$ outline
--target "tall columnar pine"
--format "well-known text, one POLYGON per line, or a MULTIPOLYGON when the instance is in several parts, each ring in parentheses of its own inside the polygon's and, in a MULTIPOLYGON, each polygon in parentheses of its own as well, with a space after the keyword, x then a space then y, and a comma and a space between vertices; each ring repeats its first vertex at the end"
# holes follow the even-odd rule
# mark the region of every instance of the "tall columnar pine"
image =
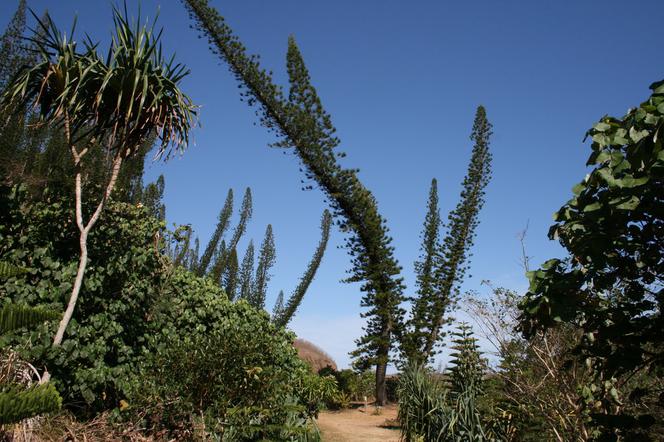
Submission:
POLYGON ((174 265, 179 266, 186 266, 186 261, 187 257, 190 252, 191 241, 193 233, 193 231, 190 225, 185 225, 178 227, 175 233, 176 239, 176 244, 173 250, 173 259, 174 265))
POLYGON ((284 96, 281 88, 274 84, 271 74, 260 67, 257 56, 247 55, 246 50, 219 13, 204 0, 183 0, 201 32, 207 36, 215 53, 226 62, 244 89, 243 95, 250 105, 258 105, 261 123, 280 138, 275 147, 292 148, 303 164, 306 178, 316 183, 325 193, 341 230, 347 234, 346 246, 353 260, 348 282, 361 282, 361 289, 364 293, 361 305, 369 309, 363 314, 367 319, 365 334, 358 342, 358 348, 354 353, 359 366, 376 365, 376 397, 379 404, 386 403, 385 376, 390 351, 393 347, 393 336, 402 320, 403 312, 399 306, 403 299, 403 287, 400 268, 394 256, 384 217, 379 214, 374 196, 358 179, 357 170, 341 168, 336 157, 344 155, 334 150, 340 143, 329 115, 324 110, 315 88, 311 85, 309 75, 293 37, 289 38, 287 60, 290 89, 288 97, 284 96))
POLYGON ((160 221, 165 221, 165 205, 163 202, 163 197, 165 186, 165 180, 163 175, 160 175, 156 181, 147 185, 146 186, 142 193, 142 198, 141 198, 143 205, 147 208, 149 213, 160 221))
MULTIPOLYGON (((220 214, 218 223, 213 237, 208 245, 208 248, 216 247, 211 267, 204 273, 214 281, 220 282, 227 270, 229 255, 230 251, 235 250, 241 238, 245 232, 248 222, 251 218, 253 210, 251 189, 247 187, 245 191, 239 213, 239 219, 228 244, 223 239, 220 243, 218 238, 223 238, 227 227, 222 229, 224 223, 228 222, 226 217, 230 217, 232 210, 232 195, 229 189, 229 195, 220 214), (221 235, 215 238, 215 234, 221 229, 221 235), (215 241, 220 244, 217 245, 215 241)), ((201 266, 207 266, 206 262, 201 262, 201 266)))
POLYGON ((422 240, 420 260, 415 262, 414 266, 416 275, 417 295, 411 300, 412 304, 411 318, 409 322, 409 332, 404 335, 400 348, 412 366, 421 366, 427 362, 420 351, 423 342, 425 342, 430 332, 429 314, 432 302, 437 296, 435 279, 438 261, 437 256, 440 246, 440 238, 441 220, 440 216, 437 179, 433 178, 431 184, 424 226, 421 236, 422 240))
POLYGON ((283 290, 280 290, 274 305, 272 313, 272 321, 276 323, 283 314, 284 308, 284 294, 283 290))
POLYGON ((249 298, 249 303, 259 309, 264 309, 267 289, 267 286, 271 277, 270 271, 274 264, 276 259, 276 252, 272 227, 269 223, 266 229, 265 236, 260 248, 257 267, 255 276, 253 280, 253 285, 251 294, 249 298))
POLYGON ((186 268, 193 272, 198 268, 199 258, 200 245, 200 241, 197 236, 194 241, 194 247, 189 250, 187 261, 186 268))
POLYGON ((239 264, 236 250, 235 248, 230 251, 229 255, 228 264, 224 273, 223 278, 223 285, 224 291, 229 299, 229 300, 233 301, 236 295, 237 291, 238 282, 239 274, 239 264))
POLYGON ((26 28, 26 0, 19 0, 17 8, 4 33, 0 38, 0 91, 4 91, 12 79, 19 71, 26 57, 24 36, 26 28))
POLYGON ((198 276, 202 276, 206 274, 211 261, 215 252, 218 248, 220 242, 229 226, 233 208, 233 190, 229 188, 225 202, 218 216, 218 221, 213 234, 207 245, 203 254, 197 266, 196 272, 198 276))
POLYGON ((403 352, 410 361, 422 364, 428 362, 434 354, 435 346, 443 337, 443 327, 451 321, 448 312, 450 305, 458 298, 460 285, 468 268, 469 251, 473 244, 476 229, 479 223, 479 213, 484 203, 485 189, 491 178, 491 155, 489 145, 492 127, 486 117, 486 112, 484 106, 478 106, 470 138, 474 143, 467 173, 463 182, 463 187, 457 207, 448 215, 447 232, 443 240, 434 246, 438 232, 435 225, 438 220, 437 191, 430 191, 429 210, 425 221, 422 250, 422 260, 416 264, 418 279, 418 295, 413 301, 413 308, 408 330, 405 334, 403 352))
POLYGON ((253 284, 254 253, 253 241, 250 240, 240 267, 238 285, 239 290, 237 298, 249 301, 251 296, 253 284))
POLYGON ((655 422, 664 410, 661 393, 661 374, 664 369, 664 320, 662 316, 664 293, 664 170, 664 80, 651 84, 651 97, 621 118, 605 116, 586 133, 593 139, 587 164, 592 170, 573 190, 573 197, 557 211, 548 238, 557 239, 570 255, 565 259, 551 259, 534 271, 528 272, 530 286, 521 305, 520 326, 526 337, 533 338, 541 331, 556 327, 573 327, 582 337, 574 353, 581 363, 587 363, 594 371, 595 381, 583 389, 584 399, 592 411, 593 423, 604 428, 606 440, 613 440, 619 435, 627 440, 647 440, 640 432, 655 422), (652 401, 643 415, 630 411, 629 403, 652 401), (629 383, 638 373, 653 380, 651 384, 642 385, 629 383), (601 411, 593 407, 602 403, 601 411))
MULTIPOLYGON (((0 156, 3 160, 0 164, 0 181, 11 181, 12 176, 16 174, 16 170, 21 168, 26 118, 26 107, 15 102, 12 106, 3 106, 0 110, 0 156)), ((26 62, 28 57, 25 50, 24 36, 26 25, 26 0, 19 0, 17 9, 14 14, 0 40, 0 93, 4 92, 12 79, 26 62)))
POLYGON ((96 45, 88 43, 80 53, 77 43, 60 32, 47 14, 45 21, 39 21, 40 31, 34 39, 39 50, 39 61, 32 66, 25 66, 8 86, 2 97, 2 106, 23 105, 34 105, 44 123, 59 125, 63 128, 66 143, 71 153, 75 171, 75 220, 79 230, 80 258, 76 277, 68 304, 53 341, 54 346, 60 345, 73 314, 82 285, 88 260, 87 239, 90 231, 96 223, 113 191, 123 163, 136 154, 147 139, 157 133, 160 140, 158 154, 168 158, 173 148, 182 152, 187 146, 189 132, 195 116, 195 109, 189 98, 180 91, 178 84, 188 73, 184 67, 164 59, 159 47, 160 34, 155 34, 153 28, 130 24, 127 16, 114 9, 115 32, 106 59, 99 56, 96 45), (96 208, 86 221, 83 211, 83 197, 82 180, 87 156, 93 151, 98 153, 102 148, 112 159, 111 171, 96 208))
POLYGON ((329 211, 325 210, 321 220, 321 238, 317 248, 307 268, 298 285, 285 304, 283 300, 281 308, 277 309, 276 306, 273 315, 273 321, 279 325, 285 327, 290 322, 301 303, 320 265, 328 243, 332 217, 329 211))
MULTIPOLYGON (((194 234, 190 227, 185 227, 173 254, 175 264, 191 268, 199 275, 208 277, 220 286, 231 300, 244 296, 251 304, 259 308, 264 308, 270 269, 274 264, 276 257, 272 227, 268 226, 265 237, 260 250, 255 274, 253 274, 254 250, 250 253, 252 262, 244 261, 242 268, 239 264, 237 256, 237 246, 246 229, 252 214, 252 198, 251 189, 247 187, 239 212, 239 221, 227 243, 225 237, 230 225, 233 208, 233 190, 229 190, 224 204, 220 212, 215 230, 200 259, 196 259, 196 246, 192 249, 190 245, 194 234), (243 284, 249 280, 249 292, 243 291, 243 284), (246 272, 250 266, 252 273, 248 278, 246 272)), ((297 287, 283 307, 281 316, 274 318, 275 323, 285 326, 294 315, 315 276, 317 270, 320 265, 328 241, 331 222, 331 214, 326 210, 323 215, 321 223, 321 239, 311 261, 297 287)), ((245 256, 246 261, 250 258, 245 256)))

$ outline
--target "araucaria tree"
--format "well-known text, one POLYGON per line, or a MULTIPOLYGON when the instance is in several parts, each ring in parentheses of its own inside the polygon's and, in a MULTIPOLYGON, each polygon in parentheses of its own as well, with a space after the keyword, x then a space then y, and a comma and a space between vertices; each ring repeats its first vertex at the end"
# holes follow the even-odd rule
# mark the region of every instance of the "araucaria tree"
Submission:
POLYGON ((49 16, 39 22, 39 29, 34 39, 39 51, 40 60, 34 65, 24 68, 8 87, 2 98, 3 107, 19 104, 34 104, 42 123, 61 126, 74 165, 75 201, 75 218, 79 231, 80 258, 76 277, 67 307, 53 341, 54 346, 60 345, 73 314, 82 285, 88 259, 87 240, 90 231, 98 220, 115 187, 122 165, 137 153, 146 140, 156 135, 159 139, 158 155, 166 157, 174 150, 183 151, 187 145, 189 132, 195 117, 195 108, 190 99, 180 91, 178 84, 188 72, 183 66, 164 59, 159 46, 160 34, 155 34, 153 28, 130 24, 127 16, 114 9, 115 32, 106 59, 97 54, 96 45, 87 42, 81 52, 78 45, 59 31, 49 16), (93 212, 86 218, 83 212, 83 182, 86 159, 94 149, 102 148, 113 159, 104 190, 93 212))
POLYGON ((283 292, 280 293, 273 311, 273 321, 277 324, 285 327, 294 316, 306 293, 321 263, 328 242, 332 217, 329 211, 325 210, 321 220, 321 238, 314 254, 307 268, 298 285, 289 298, 287 302, 283 299, 283 292))
POLYGON ((412 299, 412 311, 402 343, 402 352, 408 361, 419 364, 425 364, 434 354, 435 346, 443 336, 443 328, 450 320, 448 313, 450 305, 458 298, 460 285, 468 268, 469 251, 473 244, 476 229, 479 223, 479 213, 484 203, 485 189, 491 179, 491 164, 492 156, 489 149, 492 126, 486 116, 486 109, 480 105, 477 109, 470 138, 474 143, 467 173, 464 179, 460 200, 456 207, 448 216, 447 232, 443 240, 439 241, 440 218, 438 204, 437 183, 433 179, 422 237, 421 260, 415 264, 418 288, 417 296, 412 299))
POLYGON ((440 247, 440 238, 441 220, 440 216, 437 179, 433 178, 431 184, 426 215, 422 235, 422 240, 420 260, 415 262, 416 283, 418 288, 417 295, 412 299, 411 318, 409 322, 410 330, 402 338, 401 349, 409 361, 419 366, 426 362, 418 351, 422 344, 428 337, 431 303, 437 297, 436 287, 436 276, 438 252, 440 247))
POLYGON ((249 299, 250 304, 259 309, 264 309, 267 289, 267 285, 271 277, 270 270, 274 264, 276 259, 276 252, 272 227, 269 223, 266 229, 265 236, 260 248, 253 289, 249 299))
POLYGON ((249 104, 258 106, 262 124, 279 137, 276 147, 293 149, 303 164, 307 179, 312 180, 323 190, 342 231, 348 233, 346 245, 352 257, 352 267, 348 281, 361 283, 361 289, 364 293, 361 305, 369 309, 363 314, 367 319, 365 334, 358 342, 358 350, 354 353, 360 366, 376 365, 376 399, 379 404, 386 402, 385 385, 385 374, 394 335, 402 321, 403 285, 399 266, 394 256, 385 220, 379 213, 374 195, 358 180, 356 169, 345 169, 338 164, 337 158, 340 154, 334 150, 341 142, 334 136, 335 130, 330 117, 325 111, 315 89, 311 84, 308 72, 296 43, 291 36, 288 43, 287 66, 290 85, 289 95, 285 98, 281 88, 274 84, 271 74, 260 67, 257 57, 247 55, 246 50, 218 12, 204 0, 183 0, 200 29, 208 38, 215 52, 226 62, 244 89, 244 94, 249 104))
POLYGON ((448 376, 450 385, 450 391, 453 397, 465 394, 476 397, 482 393, 483 389, 482 383, 486 365, 481 356, 477 338, 474 337, 472 329, 467 323, 460 323, 456 330, 451 333, 453 337, 452 344, 452 349, 449 372, 448 376))

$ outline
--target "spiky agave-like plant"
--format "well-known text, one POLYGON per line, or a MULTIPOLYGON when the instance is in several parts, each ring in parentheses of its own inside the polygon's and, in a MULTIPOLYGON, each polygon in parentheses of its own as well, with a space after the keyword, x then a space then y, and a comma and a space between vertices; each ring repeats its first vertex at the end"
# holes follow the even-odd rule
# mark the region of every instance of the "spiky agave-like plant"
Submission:
POLYGON ((75 166, 76 223, 79 230, 80 256, 76 278, 68 304, 53 341, 54 346, 60 345, 78 299, 87 263, 87 237, 100 215, 113 190, 123 162, 130 158, 148 138, 156 133, 160 141, 156 156, 168 158, 173 150, 181 152, 186 148, 197 111, 190 98, 179 89, 179 83, 188 73, 185 67, 164 58, 160 44, 161 32, 155 33, 153 25, 142 25, 138 22, 130 23, 125 5, 124 13, 113 8, 115 32, 105 60, 97 53, 97 45, 87 40, 81 52, 72 37, 75 27, 75 22, 69 35, 61 33, 48 14, 43 21, 37 18, 38 27, 32 40, 40 52, 39 60, 35 65, 24 68, 8 87, 2 98, 2 104, 22 103, 34 105, 42 122, 61 126, 75 166), (90 149, 104 148, 112 159, 110 175, 100 201, 86 222, 83 214, 82 181, 84 161, 90 149))

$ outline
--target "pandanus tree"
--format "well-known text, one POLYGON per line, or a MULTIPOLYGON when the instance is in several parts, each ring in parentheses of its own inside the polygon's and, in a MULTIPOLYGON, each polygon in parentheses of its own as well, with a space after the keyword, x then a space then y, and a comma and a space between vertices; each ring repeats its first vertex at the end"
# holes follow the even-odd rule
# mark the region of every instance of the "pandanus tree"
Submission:
POLYGON ((88 39, 81 50, 72 38, 74 27, 69 35, 61 33, 48 15, 42 20, 37 19, 38 27, 32 40, 40 52, 38 62, 21 70, 8 86, 2 98, 3 107, 18 103, 33 105, 42 123, 61 127, 74 164, 75 202, 75 218, 79 233, 80 257, 76 276, 71 295, 53 341, 54 346, 60 345, 73 314, 82 285, 88 258, 87 242, 88 236, 101 214, 113 191, 122 166, 132 158, 150 137, 157 139, 157 157, 166 159, 174 152, 182 152, 187 146, 189 133, 196 116, 196 109, 190 98, 180 90, 179 83, 188 73, 185 67, 163 56, 160 42, 161 32, 155 33, 154 25, 142 25, 137 21, 131 24, 125 7, 124 14, 114 7, 113 11, 115 30, 106 58, 100 56, 95 45, 88 39), (110 159, 109 171, 103 192, 91 214, 86 218, 84 213, 83 188, 86 156, 94 149, 103 149, 110 159))

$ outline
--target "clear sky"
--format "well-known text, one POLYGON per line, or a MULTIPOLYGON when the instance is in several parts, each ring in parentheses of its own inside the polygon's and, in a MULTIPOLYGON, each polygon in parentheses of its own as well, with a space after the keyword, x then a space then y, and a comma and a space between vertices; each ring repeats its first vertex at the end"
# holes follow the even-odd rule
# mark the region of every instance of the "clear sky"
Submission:
MULTIPOLYGON (((649 96, 648 84, 664 78, 664 60, 659 43, 664 41, 664 4, 661 0, 605 1, 482 0, 461 2, 442 1, 346 0, 319 2, 300 0, 211 0, 252 53, 260 54, 264 66, 274 71, 276 80, 285 85, 284 65, 287 37, 295 35, 326 108, 331 114, 347 156, 344 165, 361 169, 360 178, 376 197, 382 214, 386 217, 409 292, 414 290, 413 262, 417 257, 430 180, 437 177, 443 215, 456 205, 471 148, 469 137, 476 105, 483 104, 494 127, 492 142, 493 173, 473 250, 471 277, 463 287, 487 293, 480 280, 522 291, 527 285, 519 260, 521 251, 516 235, 529 222, 527 247, 535 265, 564 251, 546 237, 552 214, 571 196, 571 187, 583 178, 589 145, 582 142, 586 130, 604 114, 620 116, 649 96)), ((254 214, 246 237, 260 243, 267 223, 272 223, 276 237, 277 260, 268 294, 269 308, 280 288, 288 294, 294 289, 319 240, 319 219, 324 208, 321 190, 303 191, 297 158, 266 146, 274 139, 257 123, 252 109, 240 101, 236 81, 192 29, 184 7, 176 0, 142 0, 142 15, 153 18, 159 8, 165 51, 192 69, 182 86, 202 108, 194 145, 180 158, 147 166, 147 180, 165 174, 168 223, 192 224, 204 243, 211 234, 228 188, 234 188, 238 204, 245 186, 253 188, 254 214)), ((340 283, 350 265, 339 232, 334 230, 324 261, 291 327, 301 336, 321 346, 345 367, 361 329, 359 287, 340 283)), ((27 0, 39 16, 46 7, 62 29, 68 29, 75 13, 78 17, 78 30, 107 43, 112 28, 110 0, 27 0)), ((3 28, 15 9, 18 0, 1 0, 0 16, 3 28)), ((129 9, 136 13, 138 2, 128 0, 129 9)))

